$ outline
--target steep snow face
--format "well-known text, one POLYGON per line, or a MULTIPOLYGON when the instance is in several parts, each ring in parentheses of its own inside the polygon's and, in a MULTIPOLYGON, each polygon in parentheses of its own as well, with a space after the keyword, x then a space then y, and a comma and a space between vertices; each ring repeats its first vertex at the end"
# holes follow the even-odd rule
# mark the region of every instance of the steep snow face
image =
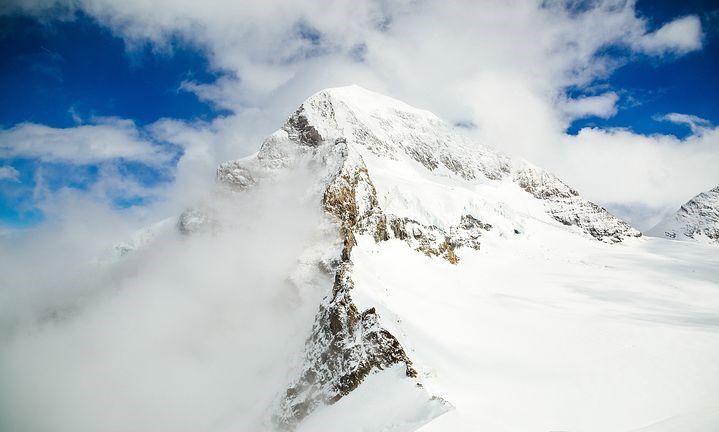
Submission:
POLYGON ((662 221, 649 231, 649 235, 679 240, 695 241, 713 244, 719 244, 719 185, 711 190, 699 194, 686 203, 675 213, 662 221))

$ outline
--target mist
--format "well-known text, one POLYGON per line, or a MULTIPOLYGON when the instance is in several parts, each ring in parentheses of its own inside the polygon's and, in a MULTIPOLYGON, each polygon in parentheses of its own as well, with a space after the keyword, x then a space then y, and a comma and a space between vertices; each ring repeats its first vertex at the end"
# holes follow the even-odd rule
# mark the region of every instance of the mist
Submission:
MULTIPOLYGON (((268 430, 272 404, 284 390, 291 369, 298 359, 321 298, 332 285, 328 269, 339 251, 337 228, 322 213, 316 168, 308 160, 264 180, 252 190, 235 193, 213 186, 197 207, 211 216, 213 223, 189 236, 180 234, 173 220, 154 235, 153 241, 123 256, 113 255, 110 225, 124 218, 85 207, 95 223, 72 223, 50 226, 2 240, 0 258, 0 430, 107 431, 146 430, 196 431, 201 430, 268 430)), ((118 223, 116 237, 123 237, 130 229, 118 223)))

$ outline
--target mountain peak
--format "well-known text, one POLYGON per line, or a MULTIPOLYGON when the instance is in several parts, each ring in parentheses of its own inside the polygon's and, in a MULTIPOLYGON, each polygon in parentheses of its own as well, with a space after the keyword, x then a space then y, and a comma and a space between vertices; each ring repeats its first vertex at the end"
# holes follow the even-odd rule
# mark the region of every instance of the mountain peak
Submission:
POLYGON ((697 195, 683 205, 674 213, 662 221, 649 231, 649 234, 670 239, 694 241, 719 244, 719 185, 710 190, 697 195))
POLYGON ((557 224, 561 227, 574 227, 595 238, 607 242, 618 242, 627 237, 637 237, 640 233, 602 208, 581 198, 578 192, 550 173, 523 161, 513 160, 493 149, 468 140, 435 115, 386 96, 355 86, 325 89, 310 97, 290 116, 282 127, 265 140, 256 156, 221 164, 217 171, 217 180, 235 190, 243 190, 252 186, 278 169, 292 165, 298 154, 322 155, 324 165, 335 164, 336 176, 357 179, 358 172, 369 178, 367 182, 376 193, 373 198, 383 211, 404 216, 424 225, 449 230, 468 214, 493 225, 502 227, 506 236, 522 230, 528 213, 557 224), (517 217, 515 222, 508 222, 508 210, 517 217))

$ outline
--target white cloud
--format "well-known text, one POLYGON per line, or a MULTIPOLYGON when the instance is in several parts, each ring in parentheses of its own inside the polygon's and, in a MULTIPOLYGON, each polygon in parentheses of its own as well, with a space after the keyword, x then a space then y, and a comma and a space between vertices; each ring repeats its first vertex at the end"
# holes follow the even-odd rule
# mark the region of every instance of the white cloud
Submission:
POLYGON ((692 133, 700 133, 707 128, 711 126, 711 123, 707 120, 697 116, 693 115, 677 113, 671 113, 664 115, 655 117, 656 120, 673 122, 674 123, 687 125, 692 131, 692 133))
POLYGON ((0 166, 0 181, 4 180, 11 181, 18 181, 20 173, 13 167, 9 165, 5 166, 0 166))
MULTIPOLYGON (((649 229, 658 216, 676 208, 698 193, 709 189, 719 184, 719 173, 716 168, 719 164, 719 128, 708 129, 702 134, 695 134, 682 139, 671 136, 637 134, 627 130, 612 129, 584 128, 575 136, 565 136, 558 144, 554 152, 562 152, 561 169, 565 179, 594 200, 614 208, 625 207, 628 214, 634 206, 642 212, 634 212, 634 223, 641 229, 649 229)), ((551 165, 550 157, 546 161, 551 165)))
POLYGON ((698 17, 694 16, 688 16, 679 18, 666 24, 654 32, 645 35, 633 42, 635 49, 652 54, 675 53, 682 54, 701 49, 702 45, 702 34, 701 23, 698 17))
POLYGON ((66 218, 49 222, 28 237, 0 238, 0 377, 0 430, 51 430, 59 432, 145 430, 200 431, 240 431, 273 430, 271 424, 263 423, 276 396, 284 390, 293 362, 300 354, 325 288, 333 281, 318 268, 319 258, 337 256, 336 226, 326 219, 314 199, 307 199, 308 190, 321 199, 311 185, 315 168, 307 166, 287 173, 246 193, 243 200, 217 198, 212 201, 224 229, 221 235, 180 236, 174 229, 159 233, 152 248, 139 250, 115 263, 93 264, 107 246, 129 234, 139 218, 114 211, 76 195, 67 200, 66 218), (305 250, 308 243, 318 248, 305 250))
POLYGON ((608 92, 600 95, 569 99, 563 102, 562 111, 571 119, 577 119, 591 116, 595 116, 606 119, 615 115, 617 111, 616 104, 620 97, 614 92, 608 92))
POLYGON ((9 129, 0 130, 0 158, 14 158, 18 157, 37 158, 45 162, 64 162, 76 164, 88 164, 113 159, 125 159, 155 165, 165 163, 172 157, 172 153, 143 138, 133 122, 119 119, 101 119, 100 123, 67 128, 55 128, 33 123, 21 123, 9 129))

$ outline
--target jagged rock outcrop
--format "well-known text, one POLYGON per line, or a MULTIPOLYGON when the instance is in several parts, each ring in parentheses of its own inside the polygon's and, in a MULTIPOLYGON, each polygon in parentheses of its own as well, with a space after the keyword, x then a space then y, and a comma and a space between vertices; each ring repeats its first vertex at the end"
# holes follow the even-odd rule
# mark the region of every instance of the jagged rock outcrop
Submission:
POLYGON ((333 404, 356 388, 373 371, 382 370, 398 363, 404 363, 407 377, 416 377, 417 373, 399 341, 380 324, 379 318, 374 308, 360 311, 352 300, 351 292, 353 288, 351 276, 351 265, 347 260, 340 267, 336 274, 331 294, 323 301, 315 320, 311 335, 307 341, 302 369, 282 397, 274 419, 275 423, 284 428, 291 428, 308 415, 321 404, 333 404))
POLYGON ((699 194, 687 202, 676 212, 658 224, 647 233, 651 235, 663 237, 670 239, 696 241, 713 244, 719 244, 719 185, 711 190, 699 194))

